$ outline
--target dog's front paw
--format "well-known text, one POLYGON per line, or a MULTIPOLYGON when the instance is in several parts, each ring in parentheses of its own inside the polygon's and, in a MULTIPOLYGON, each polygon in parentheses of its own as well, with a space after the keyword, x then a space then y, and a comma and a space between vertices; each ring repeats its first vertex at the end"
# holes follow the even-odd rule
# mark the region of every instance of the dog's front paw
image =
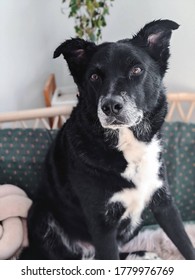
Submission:
POLYGON ((141 251, 135 251, 137 252, 133 252, 129 254, 126 258, 126 260, 159 260, 161 259, 157 254, 153 252, 141 251))

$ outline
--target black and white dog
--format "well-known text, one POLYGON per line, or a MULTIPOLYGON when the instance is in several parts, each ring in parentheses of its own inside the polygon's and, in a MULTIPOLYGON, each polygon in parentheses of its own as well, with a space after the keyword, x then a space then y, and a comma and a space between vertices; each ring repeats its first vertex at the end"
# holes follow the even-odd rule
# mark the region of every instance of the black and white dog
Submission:
POLYGON ((178 28, 178 24, 168 20, 157 20, 148 24, 131 39, 122 40, 115 43, 105 43, 98 45, 78 38, 65 41, 54 51, 54 58, 63 55, 68 64, 71 73, 79 89, 78 105, 74 109, 69 120, 65 124, 59 132, 46 158, 42 184, 29 214, 28 222, 30 246, 23 254, 22 258, 41 259, 120 259, 120 247, 134 237, 141 225, 142 213, 146 206, 150 207, 157 221, 166 233, 186 259, 195 259, 195 252, 185 231, 179 214, 171 197, 166 177, 166 172, 162 156, 163 150, 161 139, 161 128, 167 112, 167 104, 164 87, 162 81, 167 68, 167 63, 169 56, 169 43, 172 31, 178 28))

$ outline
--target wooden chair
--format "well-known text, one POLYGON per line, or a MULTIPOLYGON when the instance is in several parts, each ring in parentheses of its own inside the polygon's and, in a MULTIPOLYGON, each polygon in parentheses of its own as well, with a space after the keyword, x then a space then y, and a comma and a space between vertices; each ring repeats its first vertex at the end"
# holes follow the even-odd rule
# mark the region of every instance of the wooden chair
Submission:
MULTIPOLYGON (((47 80, 45 84, 43 92, 44 96, 45 102, 46 107, 51 107, 51 103, 52 97, 54 93, 56 88, 56 84, 55 75, 53 74, 51 74, 47 80)), ((54 121, 52 117, 50 117, 49 120, 50 127, 52 127, 53 123, 53 121, 54 121)))
MULTIPOLYGON (((15 128, 19 123, 19 127, 27 128, 30 127, 35 128, 40 127, 44 127, 48 129, 55 129, 60 127, 66 120, 69 116, 72 110, 72 106, 70 105, 55 107, 51 107, 51 98, 54 92, 56 87, 55 78, 54 74, 51 74, 48 79, 46 83, 44 88, 44 92, 45 100, 47 108, 44 108, 28 110, 13 112, 0 113, 0 128, 3 124, 8 123, 10 128, 10 124, 11 122, 15 128)), ((166 96, 168 97, 169 109, 166 121, 170 121, 169 122, 177 120, 187 122, 195 122, 195 93, 184 93, 170 93, 166 96)))
POLYGON ((173 121, 174 119, 174 115, 178 114, 179 119, 185 122, 195 121, 195 97, 195 93, 185 93, 181 92, 179 93, 168 93, 167 97, 168 99, 169 105, 169 109, 168 114, 166 120, 169 121, 173 121))

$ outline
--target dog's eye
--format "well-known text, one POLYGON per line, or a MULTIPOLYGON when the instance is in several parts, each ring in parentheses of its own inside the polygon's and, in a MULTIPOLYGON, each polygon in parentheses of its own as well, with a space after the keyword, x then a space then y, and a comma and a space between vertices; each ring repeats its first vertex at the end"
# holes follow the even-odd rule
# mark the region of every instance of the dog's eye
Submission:
POLYGON ((99 79, 99 75, 95 73, 94 73, 90 76, 90 80, 93 81, 97 81, 99 79))
POLYGON ((131 77, 133 74, 133 76, 137 76, 141 74, 143 70, 144 69, 142 69, 139 67, 133 67, 130 72, 131 77))

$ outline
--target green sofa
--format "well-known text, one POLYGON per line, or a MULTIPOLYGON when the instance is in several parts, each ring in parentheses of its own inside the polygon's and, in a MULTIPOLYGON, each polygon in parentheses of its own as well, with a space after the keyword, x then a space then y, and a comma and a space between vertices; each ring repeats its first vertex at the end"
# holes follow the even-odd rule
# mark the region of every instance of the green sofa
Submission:
MULTIPOLYGON (((0 185, 5 184, 13 184, 18 186, 25 190, 29 197, 33 199, 35 191, 38 186, 41 175, 42 165, 44 159, 48 148, 52 141, 55 137, 57 132, 56 130, 37 129, 0 129, 0 185)), ((195 124, 187 124, 179 122, 165 124, 163 128, 164 150, 165 150, 164 157, 167 168, 168 179, 172 193, 184 221, 195 221, 195 124)), ((155 220, 148 209, 144 215, 145 226, 155 224, 155 220)))

